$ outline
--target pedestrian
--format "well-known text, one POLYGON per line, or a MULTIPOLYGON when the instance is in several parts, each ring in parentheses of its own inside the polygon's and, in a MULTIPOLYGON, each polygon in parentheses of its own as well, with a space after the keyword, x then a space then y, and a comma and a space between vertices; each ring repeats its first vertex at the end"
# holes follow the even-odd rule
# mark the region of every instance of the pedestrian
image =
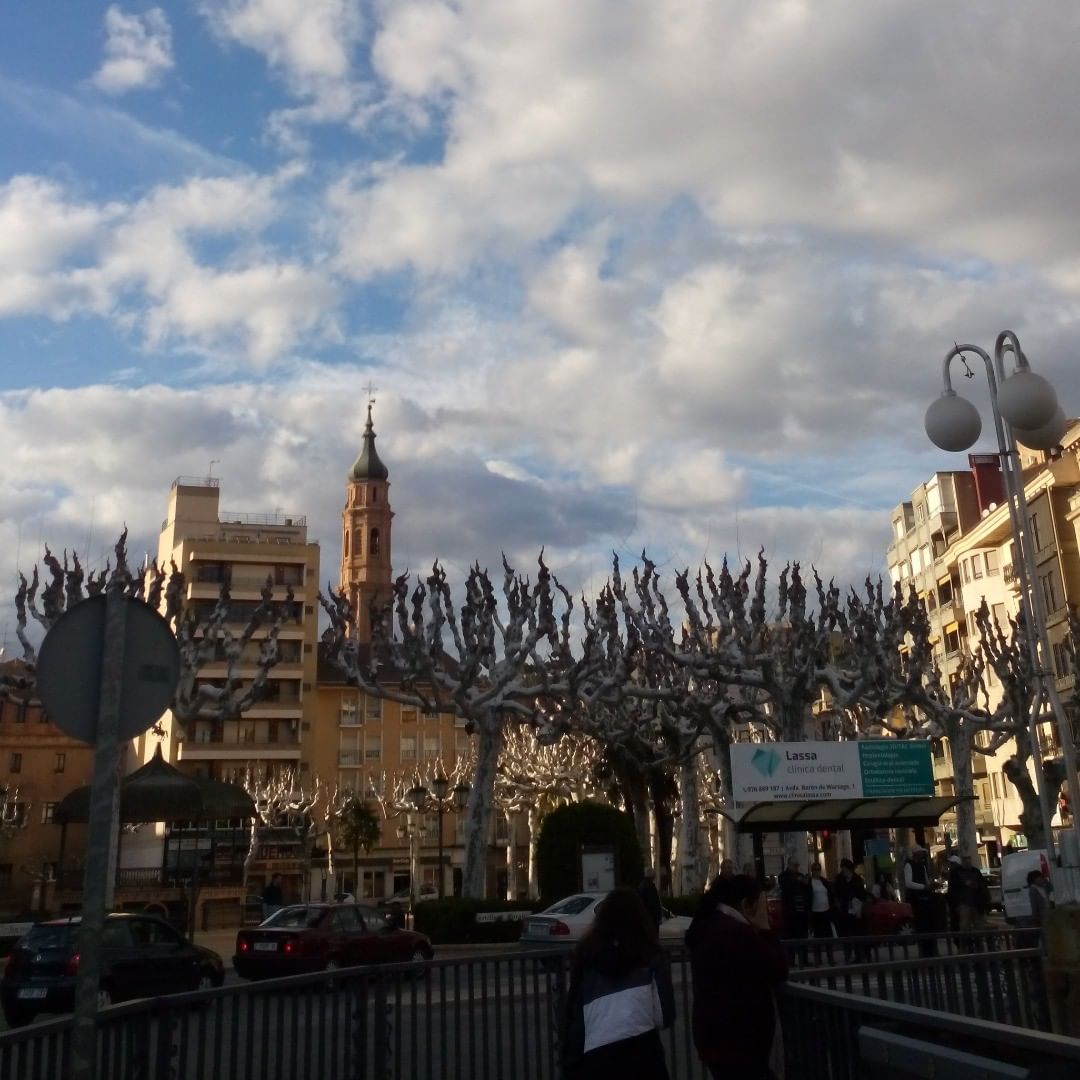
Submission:
POLYGON ((810 910, 810 882, 806 875, 802 873, 800 861, 792 856, 788 860, 785 870, 780 873, 778 880, 783 920, 782 927, 782 936, 787 939, 803 939, 808 938, 810 910))
POLYGON ((981 870, 973 864, 972 858, 966 854, 959 858, 959 863, 950 869, 948 892, 954 923, 954 928, 960 931, 970 931, 983 929, 985 916, 989 908, 989 889, 981 870), (955 889, 955 902, 952 896, 955 889))
POLYGON ((696 1050, 712 1076, 726 1080, 781 1080, 783 1073, 783 1045, 774 992, 787 979, 788 963, 784 946, 769 927, 767 909, 759 882, 745 874, 729 878, 717 878, 709 888, 685 938, 690 957, 693 993, 692 1029, 696 1050))
POLYGON ((878 874, 876 881, 871 890, 874 899, 892 902, 897 902, 898 896, 892 874, 887 872, 882 872, 878 874))
POLYGON ((1031 920, 1029 925, 1043 928, 1046 916, 1051 904, 1050 894, 1051 888, 1050 884, 1040 870, 1034 869, 1027 874, 1027 889, 1031 907, 1031 920))
POLYGON ((404 909, 400 901, 393 901, 389 907, 387 918, 388 924, 394 929, 406 929, 406 917, 404 909))
POLYGON ((855 871, 854 863, 845 857, 840 864, 840 871, 833 884, 837 928, 840 935, 849 937, 861 935, 863 927, 863 911, 868 898, 865 884, 862 879, 855 871))
POLYGON ((593 924, 577 947, 570 976, 562 1048, 562 1065, 564 1080, 625 1080, 630 1077, 646 1080, 670 1080, 659 1030, 674 1023, 675 999, 667 957, 659 945, 656 927, 636 890, 615 889, 598 906, 593 924))
POLYGON ((720 863, 719 870, 719 877, 729 879, 736 876, 736 869, 734 861, 729 858, 723 858, 720 863))
POLYGON ((282 877, 280 873, 273 873, 269 881, 264 888, 262 895, 263 917, 264 921, 284 906, 284 897, 282 885, 282 877))
MULTIPOLYGON (((927 850, 917 843, 911 849, 910 854, 904 865, 904 888, 905 898, 912 908, 915 933, 920 934, 930 934, 935 931, 934 908, 935 897, 932 878, 927 860, 927 850)), ((936 946, 932 940, 925 939, 918 942, 921 956, 936 956, 936 946)))
POLYGON ((647 868, 644 873, 644 877, 638 888, 638 893, 647 911, 654 922, 658 930, 663 920, 663 909, 659 893, 655 883, 655 870, 647 868))
POLYGON ((810 925, 814 938, 835 937, 834 911, 835 905, 832 887, 823 877, 821 865, 815 861, 811 864, 810 893, 810 925))

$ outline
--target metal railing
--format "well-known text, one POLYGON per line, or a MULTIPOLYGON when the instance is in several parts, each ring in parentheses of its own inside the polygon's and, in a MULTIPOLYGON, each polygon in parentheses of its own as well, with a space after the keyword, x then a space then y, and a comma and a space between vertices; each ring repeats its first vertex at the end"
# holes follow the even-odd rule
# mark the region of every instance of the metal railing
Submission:
MULTIPOLYGON (((311 1074, 322 1080, 503 1080, 552 1080, 559 1075, 559 1036, 572 952, 566 950, 518 951, 425 963, 349 969, 132 1002, 107 1009, 98 1016, 100 1076, 115 1080, 287 1080, 311 1074)), ((961 1039, 1005 1060, 1019 1046, 1031 1059, 1080 1064, 1080 1042, 1008 1025, 994 1001, 1014 1006, 1025 987, 1009 981, 1034 955, 1033 949, 870 965, 861 976, 856 968, 800 970, 779 996, 790 1080, 855 1080, 862 1077, 860 1030, 900 1026, 912 1033, 931 1055, 938 1043, 961 1039), (941 991, 940 977, 921 973, 953 967, 961 987, 965 971, 971 976, 971 1001, 987 1004, 993 1024, 907 1002, 937 1000, 942 1010, 964 1003, 964 992, 941 991), (905 994, 905 1001, 884 1000, 882 992, 905 994), (978 999, 980 978, 989 997, 978 999)), ((0 1080, 58 1080, 66 1074, 70 1018, 0 1034, 0 1080)), ((662 1035, 673 1080, 707 1080, 696 1054, 691 1033, 691 981, 686 951, 680 948, 671 951, 677 1022, 662 1035)))

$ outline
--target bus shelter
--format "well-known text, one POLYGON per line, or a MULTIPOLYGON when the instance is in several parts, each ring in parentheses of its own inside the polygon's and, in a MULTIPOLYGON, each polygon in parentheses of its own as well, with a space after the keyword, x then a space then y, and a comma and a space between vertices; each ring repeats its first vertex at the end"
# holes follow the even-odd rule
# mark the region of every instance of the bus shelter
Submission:
POLYGON ((942 815, 964 801, 973 801, 974 796, 904 796, 869 798, 839 798, 761 802, 752 803, 740 808, 720 810, 721 815, 731 821, 738 833, 752 835, 755 867, 760 880, 765 878, 763 837, 765 833, 818 832, 826 830, 872 831, 880 829, 911 828, 921 844, 923 828, 937 825, 942 815))

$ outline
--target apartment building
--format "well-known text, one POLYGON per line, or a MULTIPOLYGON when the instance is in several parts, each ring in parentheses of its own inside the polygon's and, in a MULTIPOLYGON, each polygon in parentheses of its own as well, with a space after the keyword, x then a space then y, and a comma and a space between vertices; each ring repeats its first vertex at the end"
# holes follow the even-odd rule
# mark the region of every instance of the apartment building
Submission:
MULTIPOLYGON (((969 455, 970 473, 937 474, 913 493, 911 499, 893 511, 893 540, 887 556, 892 581, 911 582, 924 600, 931 619, 936 663, 947 679, 953 676, 965 651, 979 644, 975 615, 984 601, 993 617, 1002 627, 1019 611, 1019 581, 1014 569, 1015 551, 997 455, 969 455), (940 525, 933 519, 939 504, 944 518, 940 525), (954 477, 943 487, 942 476, 954 477), (934 489, 946 493, 939 501, 934 489)), ((1080 520, 1080 424, 1071 425, 1059 456, 1020 448, 1037 568, 1036 586, 1044 599, 1058 691, 1067 699, 1074 693, 1068 641, 1068 609, 1080 596, 1080 559, 1077 554, 1077 524, 1080 520)), ((984 859, 993 866, 1004 848, 1026 844, 1019 821, 1021 804, 1001 769, 1015 749, 1010 742, 993 754, 974 754, 976 817, 984 859)), ((955 785, 948 739, 934 747, 935 782, 939 794, 953 794, 955 785)), ((1061 750, 1054 727, 1046 723, 1040 727, 1042 754, 1053 757, 1061 750)), ((955 815, 945 815, 933 839, 939 847, 955 828, 955 815)), ((991 708, 1000 699, 1001 687, 992 671, 986 674, 991 708)), ((977 745, 988 746, 990 735, 979 734, 977 745)))
MULTIPOLYGON (((15 917, 52 909, 61 854, 61 830, 52 819, 57 804, 74 788, 90 782, 93 763, 93 748, 66 735, 50 721, 37 699, 23 700, 0 700, 0 846, 0 917, 15 917)), ((81 850, 85 845, 85 828, 76 825, 69 830, 68 846, 81 850)), ((21 666, 15 660, 4 665, 8 670, 21 666)))

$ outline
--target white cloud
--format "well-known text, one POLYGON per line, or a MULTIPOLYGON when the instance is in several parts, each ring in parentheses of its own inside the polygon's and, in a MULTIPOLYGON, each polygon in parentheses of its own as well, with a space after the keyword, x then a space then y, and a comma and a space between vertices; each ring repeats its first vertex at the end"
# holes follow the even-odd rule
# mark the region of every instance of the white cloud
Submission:
POLYGON ((106 39, 103 62, 91 81, 99 88, 108 94, 122 94, 131 90, 156 86, 164 74, 174 67, 171 29, 164 11, 158 7, 151 8, 142 14, 125 14, 117 5, 110 5, 105 14, 106 39))
POLYGON ((338 286, 327 272, 294 256, 282 257, 258 243, 262 231, 278 219, 280 197, 295 173, 287 168, 276 176, 195 178, 180 184, 157 186, 133 202, 98 205, 74 200, 59 184, 34 177, 17 177, 0 187, 0 314, 45 314, 57 320, 88 312, 112 318, 122 327, 138 326, 146 346, 174 344, 189 348, 234 352, 261 367, 289 353, 301 340, 335 333, 332 315, 339 298, 338 286), (231 244, 223 259, 200 259, 199 244, 212 237, 231 244))

